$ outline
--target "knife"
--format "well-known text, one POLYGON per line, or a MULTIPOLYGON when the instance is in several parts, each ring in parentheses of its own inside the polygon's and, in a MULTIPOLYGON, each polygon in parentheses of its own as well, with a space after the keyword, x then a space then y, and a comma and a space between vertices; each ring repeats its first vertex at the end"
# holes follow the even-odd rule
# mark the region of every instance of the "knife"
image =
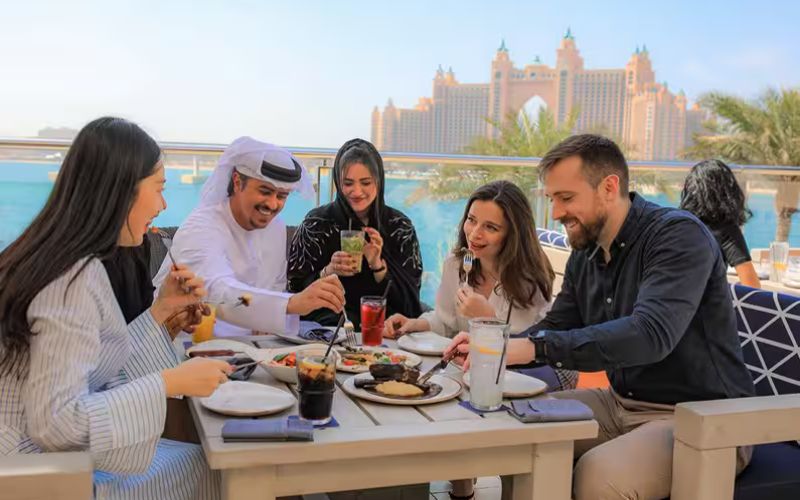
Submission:
POLYGON ((423 384, 435 374, 439 370, 446 368, 449 363, 455 356, 456 350, 454 350, 449 356, 443 357, 441 361, 437 363, 430 369, 418 378, 417 384, 423 384))

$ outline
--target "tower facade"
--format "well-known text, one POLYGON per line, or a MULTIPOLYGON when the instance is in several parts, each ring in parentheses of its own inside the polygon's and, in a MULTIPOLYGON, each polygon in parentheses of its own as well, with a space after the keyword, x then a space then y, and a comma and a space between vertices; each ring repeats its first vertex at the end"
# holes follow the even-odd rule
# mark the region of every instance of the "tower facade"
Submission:
POLYGON ((559 125, 567 122, 572 114, 577 114, 574 133, 589 132, 601 133, 623 142, 633 158, 645 160, 668 160, 677 158, 680 152, 691 144, 692 134, 700 130, 703 114, 699 109, 687 110, 687 99, 682 93, 672 94, 666 84, 657 83, 646 46, 636 49, 623 69, 586 69, 573 35, 568 28, 556 52, 555 67, 544 65, 539 57, 521 67, 514 66, 504 40, 497 50, 491 64, 488 84, 463 84, 458 82, 451 68, 446 73, 440 65, 434 76, 432 98, 422 98, 414 109, 397 109, 391 102, 382 110, 374 109, 372 119, 373 142, 382 150, 443 153, 460 153, 478 137, 496 138, 499 132, 495 125, 525 112, 546 107, 559 125))

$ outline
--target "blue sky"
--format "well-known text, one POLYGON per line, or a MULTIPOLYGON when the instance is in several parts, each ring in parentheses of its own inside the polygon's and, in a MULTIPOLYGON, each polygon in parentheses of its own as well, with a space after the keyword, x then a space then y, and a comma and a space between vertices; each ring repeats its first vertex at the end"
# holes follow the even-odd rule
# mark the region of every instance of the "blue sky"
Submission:
POLYGON ((667 81, 671 89, 684 89, 691 100, 711 89, 752 97, 768 86, 800 86, 800 1, 669 1, 663 9, 645 2, 549 1, 297 1, 291 2, 198 0, 56 1, 20 0, 4 5, 0 21, 0 135, 30 136, 45 126, 78 127, 100 114, 117 114, 139 122, 158 139, 197 142, 226 142, 245 134, 282 145, 336 147, 353 136, 369 137, 370 110, 392 98, 397 106, 409 107, 431 92, 431 81, 437 65, 452 66, 460 82, 488 82, 490 62, 503 37, 517 66, 530 62, 538 55, 552 66, 557 46, 567 26, 571 26, 587 68, 622 68, 638 43, 648 45, 658 81, 667 81))

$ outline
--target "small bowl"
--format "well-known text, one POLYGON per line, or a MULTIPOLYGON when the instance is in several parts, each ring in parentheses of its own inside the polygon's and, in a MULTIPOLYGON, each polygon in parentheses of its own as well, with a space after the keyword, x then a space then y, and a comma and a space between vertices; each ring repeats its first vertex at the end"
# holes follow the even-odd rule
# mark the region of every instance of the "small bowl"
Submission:
MULTIPOLYGON (((305 344, 275 349, 271 349, 269 354, 266 358, 260 365, 271 375, 279 381, 291 384, 297 384, 297 368, 273 364, 271 362, 275 357, 282 354, 299 353, 303 351, 322 348, 327 350, 327 345, 321 344, 305 344)), ((332 356, 334 361, 338 363, 339 354, 334 350, 332 350, 330 356, 332 356)))

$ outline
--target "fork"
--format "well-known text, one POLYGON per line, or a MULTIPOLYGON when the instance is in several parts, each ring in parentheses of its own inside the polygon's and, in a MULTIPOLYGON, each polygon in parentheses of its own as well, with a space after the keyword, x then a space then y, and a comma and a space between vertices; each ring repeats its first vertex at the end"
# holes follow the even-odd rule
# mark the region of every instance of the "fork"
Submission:
POLYGON ((152 227, 151 231, 159 235, 160 238, 162 239, 162 244, 167 248, 167 252, 169 257, 173 264, 173 266, 177 266, 177 263, 171 251, 171 243, 168 247, 163 241, 164 240, 171 240, 174 238, 160 228, 156 227, 152 227))
POLYGON ((349 319, 345 310, 342 310, 345 320, 343 325, 345 332, 346 337, 345 342, 345 347, 352 349, 357 348, 357 341, 356 336, 354 330, 354 325, 349 319))
MULTIPOLYGON (((171 260, 173 269, 177 269, 178 264, 173 255, 171 251, 171 243, 168 247, 165 242, 164 244, 164 239, 173 240, 172 236, 167 233, 160 228, 156 227, 152 227, 151 230, 152 231, 159 235, 162 240, 162 244, 167 247, 167 253, 170 260, 171 260)), ((185 293, 191 292, 184 286, 185 281, 182 277, 179 280, 180 285, 185 293)))
POLYGON ((216 306, 229 305, 233 307, 238 307, 247 304, 246 299, 240 296, 235 302, 228 300, 214 301, 204 300, 203 303, 205 304, 212 305, 216 306))
POLYGON ((462 267, 463 272, 464 270, 465 276, 465 284, 468 284, 469 280, 469 275, 472 270, 474 257, 473 253, 467 248, 463 256, 462 267))

